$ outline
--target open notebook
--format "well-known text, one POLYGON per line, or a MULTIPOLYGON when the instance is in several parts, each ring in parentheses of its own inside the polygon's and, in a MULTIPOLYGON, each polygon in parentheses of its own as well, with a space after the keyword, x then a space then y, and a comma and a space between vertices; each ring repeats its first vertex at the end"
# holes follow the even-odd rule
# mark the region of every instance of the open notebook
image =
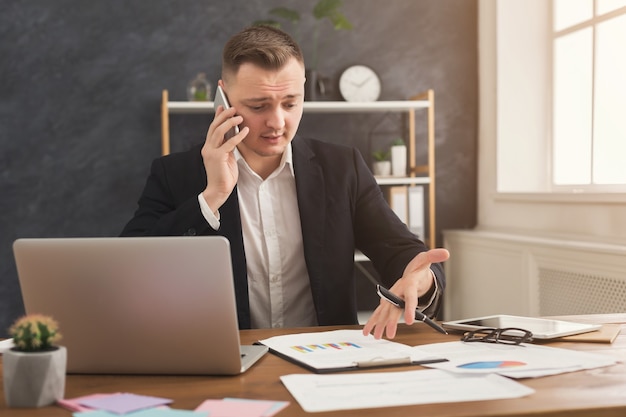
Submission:
POLYGON ((58 321, 63 338, 61 342, 68 350, 68 373, 150 374, 194 374, 217 375, 242 373, 268 351, 264 346, 240 346, 229 241, 222 237, 206 237, 77 238, 19 239, 14 242, 14 253, 26 312, 51 315, 58 321))

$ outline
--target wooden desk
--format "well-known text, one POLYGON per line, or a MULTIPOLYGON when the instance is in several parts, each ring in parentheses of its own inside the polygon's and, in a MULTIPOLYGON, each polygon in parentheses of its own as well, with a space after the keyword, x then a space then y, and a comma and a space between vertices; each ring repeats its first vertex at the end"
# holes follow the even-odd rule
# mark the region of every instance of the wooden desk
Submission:
MULTIPOLYGON (((279 376, 294 373, 308 373, 302 368, 269 354, 247 372, 236 377, 78 375, 68 375, 66 383, 66 399, 94 393, 125 392, 173 398, 172 408, 193 409, 206 399, 220 399, 224 397, 232 397, 290 401, 290 405, 277 415, 282 416, 328 415, 365 417, 370 416, 444 416, 448 417, 491 416, 548 416, 573 417, 582 416, 605 417, 626 416, 626 366, 623 362, 611 367, 519 381, 537 391, 532 395, 517 399, 440 404, 431 404, 381 409, 366 409, 328 413, 305 413, 279 380, 279 376)), ((573 343, 569 342, 553 343, 553 346, 596 352, 611 355, 626 363, 626 314, 613 315, 579 316, 572 319, 597 323, 622 323, 622 332, 613 344, 573 343)), ((419 324, 411 327, 401 325, 396 341, 411 345, 456 340, 458 335, 440 335, 424 325, 419 324)), ((54 406, 37 409, 7 409, 2 391, 0 401, 0 414, 5 417, 32 416, 71 416, 70 411, 54 406)), ((287 332, 283 330, 247 330, 240 332, 243 344, 287 332)), ((332 330, 334 327, 294 329, 300 331, 332 330)), ((402 371, 407 367, 383 369, 402 371)))

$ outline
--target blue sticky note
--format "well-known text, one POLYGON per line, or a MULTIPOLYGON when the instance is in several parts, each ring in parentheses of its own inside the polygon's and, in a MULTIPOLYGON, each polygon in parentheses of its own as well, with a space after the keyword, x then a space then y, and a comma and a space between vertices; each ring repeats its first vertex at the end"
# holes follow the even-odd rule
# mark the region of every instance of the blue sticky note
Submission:
POLYGON ((73 417, 119 417, 119 415, 107 411, 99 410, 95 410, 91 411, 85 411, 72 413, 73 417))
POLYGON ((189 410, 178 409, 164 408, 155 408, 151 409, 148 409, 135 412, 125 415, 125 417, 207 417, 209 412, 200 412, 189 410))

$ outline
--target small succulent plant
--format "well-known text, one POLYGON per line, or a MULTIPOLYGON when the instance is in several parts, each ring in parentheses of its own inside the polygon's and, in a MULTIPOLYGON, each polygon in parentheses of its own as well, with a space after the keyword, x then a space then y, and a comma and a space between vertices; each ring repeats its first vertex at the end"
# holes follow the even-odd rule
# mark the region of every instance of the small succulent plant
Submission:
POLYGON ((375 161, 384 161, 388 160, 390 156, 390 152, 388 151, 379 150, 372 152, 372 157, 373 157, 375 161))
POLYGON ((16 350, 27 352, 36 352, 49 350, 53 348, 55 343, 60 340, 61 335, 58 331, 58 323, 51 317, 39 314, 30 314, 22 317, 16 320, 9 330, 11 336, 16 350))

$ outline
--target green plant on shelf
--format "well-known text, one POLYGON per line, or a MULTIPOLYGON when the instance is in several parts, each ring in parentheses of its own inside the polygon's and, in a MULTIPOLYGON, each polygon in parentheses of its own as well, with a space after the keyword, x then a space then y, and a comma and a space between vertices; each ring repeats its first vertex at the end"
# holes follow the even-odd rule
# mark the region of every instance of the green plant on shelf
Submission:
POLYGON ((386 161, 388 160, 390 156, 390 152, 388 151, 379 150, 372 152, 372 157, 373 157, 375 161, 386 161))
MULTIPOLYGON (((353 28, 352 24, 340 10, 342 4, 342 0, 318 0, 312 10, 312 16, 314 17, 313 40, 311 62, 307 67, 314 70, 317 69, 320 53, 319 38, 322 22, 326 19, 330 22, 335 30, 350 30, 353 28)), ((294 38, 301 45, 301 34, 300 30, 301 14, 296 10, 285 7, 277 7, 270 10, 269 14, 279 19, 290 22, 294 38)), ((281 28, 281 23, 274 19, 257 20, 252 25, 266 25, 281 28)))

